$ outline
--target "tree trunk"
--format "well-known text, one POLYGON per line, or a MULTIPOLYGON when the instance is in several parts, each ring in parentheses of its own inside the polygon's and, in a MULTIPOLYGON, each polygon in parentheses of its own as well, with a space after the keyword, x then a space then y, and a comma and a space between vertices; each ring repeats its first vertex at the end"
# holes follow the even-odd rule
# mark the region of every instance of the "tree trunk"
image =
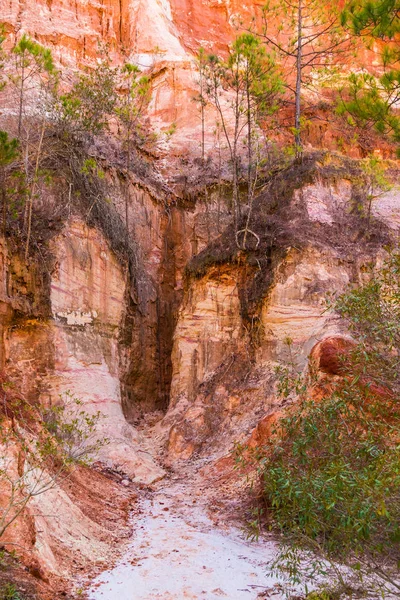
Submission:
POLYGON ((6 181, 6 177, 4 171, 4 169, 1 170, 3 171, 1 174, 0 181, 1 193, 3 212, 3 236, 5 240, 6 234, 7 214, 6 181))
POLYGON ((234 145, 234 153, 232 163, 233 161, 233 198, 234 218, 234 222, 235 232, 239 231, 238 230, 240 218, 239 201, 238 184, 237 169, 237 165, 236 148, 234 145))
POLYGON ((252 206, 252 196, 253 192, 252 185, 252 138, 251 115, 251 108, 250 87, 250 83, 247 78, 246 87, 247 117, 247 138, 248 148, 248 190, 247 194, 248 212, 248 216, 246 222, 246 224, 243 241, 243 249, 246 249, 247 234, 250 217, 250 214, 252 206))
POLYGON ((32 221, 33 199, 35 191, 35 187, 37 182, 41 152, 43 141, 45 129, 45 121, 42 125, 41 135, 37 151, 36 161, 34 175, 31 188, 28 199, 28 224, 27 237, 25 251, 25 260, 27 260, 29 254, 30 236, 31 238, 32 221))
POLYGON ((21 86, 20 89, 19 105, 18 126, 18 138, 21 139, 22 123, 23 104, 24 86, 24 54, 22 56, 21 86))
POLYGON ((204 75, 201 66, 200 75, 200 94, 201 116, 201 153, 202 161, 204 164, 205 154, 205 117, 204 94, 204 75))
POLYGON ((202 134, 202 138, 201 142, 202 146, 201 153, 202 151, 202 161, 204 164, 205 156, 205 113, 203 101, 202 99, 201 104, 201 120, 202 134))
POLYGON ((240 203, 240 198, 238 186, 238 161, 237 146, 239 139, 240 112, 239 89, 240 88, 236 87, 235 112, 235 125, 234 134, 233 153, 232 157, 233 167, 233 195, 235 211, 235 234, 238 230, 240 221, 241 214, 240 203))
POLYGON ((126 175, 125 198, 125 221, 126 227, 127 239, 129 239, 129 184, 130 178, 129 180, 130 168, 130 154, 131 150, 130 146, 131 142, 130 137, 130 129, 128 125, 127 149, 127 154, 126 175))
POLYGON ((295 135, 296 157, 300 158, 302 154, 302 145, 300 128, 301 126, 301 94, 302 72, 302 45, 303 41, 302 36, 302 0, 298 0, 297 36, 297 45, 296 68, 295 106, 295 135))
POLYGON ((217 232, 221 234, 220 227, 220 221, 221 201, 221 172, 222 164, 221 147, 220 132, 219 125, 217 125, 218 155, 218 188, 217 211, 217 232))

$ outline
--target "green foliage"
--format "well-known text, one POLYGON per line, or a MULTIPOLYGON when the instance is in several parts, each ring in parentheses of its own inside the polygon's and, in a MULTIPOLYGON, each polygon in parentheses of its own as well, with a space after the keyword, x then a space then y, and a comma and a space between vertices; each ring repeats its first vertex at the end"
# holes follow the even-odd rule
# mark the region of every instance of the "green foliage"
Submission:
POLYGON ((360 214, 367 218, 368 228, 371 222, 371 215, 373 202, 379 198, 383 194, 389 191, 393 186, 387 177, 387 169, 385 163, 376 156, 371 156, 360 162, 360 165, 364 175, 365 201, 359 208, 360 214))
POLYGON ((137 65, 127 63, 123 65, 120 74, 120 86, 124 92, 118 98, 115 111, 123 130, 123 143, 129 154, 132 145, 139 146, 145 142, 148 136, 145 128, 144 119, 144 114, 151 96, 151 82, 149 77, 142 75, 137 65))
MULTIPOLYGON (((151 82, 149 77, 142 74, 136 65, 126 62, 121 68, 113 67, 106 47, 97 66, 80 74, 69 92, 60 96, 55 94, 52 111, 58 139, 65 144, 62 153, 69 157, 69 165, 74 170, 73 179, 77 181, 82 173, 92 181, 94 176, 103 180, 104 174, 101 169, 95 168, 91 159, 86 160, 85 153, 95 137, 99 139, 113 131, 119 140, 127 172, 134 166, 143 166, 144 162, 137 159, 138 152, 152 139, 145 118, 146 109, 151 96, 151 82)), ((129 191, 127 185, 126 195, 129 191)))
POLYGON ((400 386, 400 252, 392 251, 381 269, 373 273, 368 282, 330 301, 330 305, 345 321, 356 342, 343 356, 341 368, 343 375, 321 388, 312 369, 306 376, 297 374, 294 362, 279 368, 280 392, 283 398, 297 398, 279 422, 272 439, 266 447, 258 450, 255 458, 261 478, 261 494, 270 526, 282 532, 287 543, 275 565, 289 573, 293 581, 302 581, 301 551, 312 551, 315 558, 307 564, 308 574, 326 572, 329 566, 334 570, 343 586, 346 576, 337 564, 347 566, 356 579, 374 592, 398 594, 396 579, 400 555, 400 386))
POLYGON ((117 69, 111 67, 109 58, 105 56, 95 68, 91 69, 80 75, 70 91, 66 94, 60 96, 57 107, 63 125, 75 134, 86 133, 94 135, 108 129, 117 101, 116 89, 117 85, 117 69))
POLYGON ((9 139, 8 133, 4 131, 0 130, 0 169, 8 165, 12 162, 18 157, 19 153, 19 141, 15 138, 9 139))
POLYGON ((400 32, 400 7, 399 0, 350 0, 342 14, 342 23, 350 28, 355 35, 365 40, 369 48, 376 39, 382 48, 381 59, 384 72, 380 77, 374 77, 369 74, 351 74, 348 87, 342 95, 339 111, 348 113, 355 121, 358 126, 368 127, 372 124, 378 133, 392 136, 395 143, 400 145, 400 118, 398 108, 398 102, 400 98, 400 71, 398 67, 400 56, 399 36, 400 32))
POLYGON ((67 390, 60 398, 60 404, 42 409, 43 428, 51 437, 51 445, 54 441, 58 447, 49 446, 51 451, 56 450, 58 455, 58 459, 62 459, 65 465, 76 464, 88 465, 92 461, 99 449, 109 443, 107 438, 98 438, 97 428, 104 416, 100 411, 90 414, 84 410, 84 402, 67 390))
MULTIPOLYGON (((22 36, 5 58, 8 63, 6 72, 9 83, 13 84, 16 97, 12 98, 12 106, 18 105, 17 125, 10 120, 10 131, 17 130, 20 156, 25 159, 18 162, 19 156, 0 166, 0 201, 3 207, 3 235, 11 228, 17 229, 25 244, 25 257, 34 248, 39 249, 37 237, 33 238, 41 226, 35 218, 35 212, 43 212, 43 203, 37 202, 45 185, 52 181, 54 173, 65 182, 68 192, 68 205, 78 201, 86 220, 101 222, 103 230, 119 247, 126 246, 126 235, 121 235, 121 226, 117 212, 108 209, 108 185, 100 161, 109 145, 104 138, 112 132, 120 141, 118 156, 114 145, 112 150, 116 163, 124 159, 128 171, 133 167, 144 172, 146 163, 142 156, 138 158, 138 151, 151 139, 145 119, 145 113, 151 92, 150 78, 141 74, 136 66, 129 63, 120 68, 113 67, 107 48, 100 49, 100 58, 95 67, 78 74, 69 90, 61 92, 51 52, 26 35, 22 36)), ((11 140, 0 140, 5 152, 11 149, 11 140)), ((68 209, 59 206, 52 208, 58 215, 68 209)), ((129 177, 126 178, 127 205, 129 205, 129 177)))
POLYGON ((17 122, 16 126, 18 142, 2 135, 0 141, 2 156, 0 160, 1 191, 3 210, 3 235, 6 235, 9 207, 13 217, 18 216, 18 209, 27 201, 24 212, 22 229, 25 239, 25 256, 28 257, 32 227, 33 202, 40 194, 39 181, 46 184, 47 178, 42 167, 46 151, 44 141, 49 124, 48 99, 57 93, 58 73, 55 67, 51 51, 23 33, 8 55, 4 54, 4 62, 8 63, 6 74, 6 81, 14 90, 13 106, 17 105, 17 122), (18 159, 20 155, 25 157, 19 168, 8 169, 9 165, 18 159))
POLYGON ((256 122, 264 116, 273 114, 279 109, 278 100, 283 90, 283 81, 280 72, 277 67, 274 53, 267 53, 265 46, 260 42, 259 38, 250 33, 240 34, 234 41, 227 63, 226 79, 229 86, 234 89, 244 89, 251 97, 250 110, 256 110, 256 122))
MULTIPOLYGON (((261 151, 259 149, 261 142, 258 133, 261 122, 265 125, 278 109, 278 101, 283 89, 281 76, 272 53, 268 53, 258 38, 250 33, 238 35, 232 45, 227 60, 215 55, 206 56, 200 49, 199 57, 201 70, 200 87, 200 102, 202 114, 206 103, 211 103, 216 108, 224 138, 229 152, 232 171, 234 217, 237 230, 241 214, 239 191, 239 181, 240 143, 244 144, 247 150, 247 183, 248 187, 247 200, 251 206, 257 182, 261 151)), ((204 138, 202 144, 204 154, 204 138)))
POLYGON ((4 586, 0 588, 0 600, 23 600, 23 596, 20 593, 17 588, 14 584, 9 583, 4 586))
POLYGON ((66 477, 75 464, 88 465, 101 447, 109 441, 98 437, 97 430, 98 425, 103 416, 100 412, 89 414, 84 409, 82 401, 68 391, 56 405, 45 407, 28 402, 23 396, 17 393, 10 382, 2 378, 1 387, 3 400, 0 412, 0 445, 1 449, 0 476, 4 501, 0 509, 0 540, 5 543, 4 536, 10 526, 19 516, 32 498, 52 489, 60 479, 66 477))
MULTIPOLYGON (((400 448, 393 442, 393 447, 388 447, 387 419, 394 414, 393 400, 376 402, 368 408, 372 414, 365 412, 365 404, 369 399, 368 394, 361 393, 355 384, 350 382, 316 404, 311 400, 303 399, 293 413, 282 420, 280 424, 283 432, 282 438, 264 465, 263 490, 275 523, 283 530, 292 529, 307 538, 318 540, 326 552, 345 557, 349 551, 362 551, 366 541, 374 551, 396 552, 393 544, 398 546, 400 510, 397 494, 400 483, 400 448)), ((396 427, 400 416, 396 415, 396 427)))
POLYGON ((16 138, 9 139, 8 133, 4 131, 0 130, 0 195, 3 206, 2 208, 3 216, 3 235, 5 235, 7 223, 7 212, 10 192, 12 194, 13 188, 10 189, 10 167, 14 161, 18 158, 20 153, 19 142, 16 138))
POLYGON ((30 38, 24 33, 13 49, 13 52, 16 57, 19 67, 30 68, 34 62, 36 70, 51 73, 55 72, 55 68, 52 56, 51 51, 30 38))
MULTIPOLYGON (((246 33, 238 36, 233 43, 226 61, 215 55, 209 55, 204 64, 204 68, 207 81, 207 96, 218 108, 221 94, 225 89, 235 92, 235 97, 231 104, 231 111, 235 119, 247 118, 249 111, 257 124, 263 116, 274 114, 278 108, 278 100, 283 89, 283 82, 273 53, 267 53, 266 49, 257 36, 250 33, 246 33)), ((235 143, 228 139, 228 144, 235 143)))
POLYGON ((334 592, 322 590, 323 591, 315 591, 311 592, 307 595, 305 600, 339 600, 340 596, 334 593, 334 592))
POLYGON ((338 114, 349 115, 348 123, 353 126, 364 129, 374 128, 377 133, 382 135, 391 136, 395 142, 400 144, 400 117, 394 107, 397 103, 400 86, 400 71, 393 70, 378 78, 366 73, 351 74, 349 78, 348 87, 341 92, 341 99, 338 105, 338 114))
POLYGON ((394 39, 400 31, 400 5, 399 0, 353 0, 347 4, 345 9, 342 14, 342 20, 343 24, 350 24, 357 35, 366 35, 374 37, 378 39, 394 39))
POLYGON ((81 169, 81 173, 91 179, 95 178, 104 179, 105 175, 104 171, 100 168, 96 160, 92 158, 84 159, 81 169))
POLYGON ((14 58, 14 69, 9 78, 16 88, 19 96, 18 105, 18 136, 21 140, 23 120, 25 109, 25 97, 27 92, 31 93, 36 87, 51 90, 55 90, 57 86, 58 76, 52 57, 51 51, 38 43, 24 33, 11 51, 14 58))

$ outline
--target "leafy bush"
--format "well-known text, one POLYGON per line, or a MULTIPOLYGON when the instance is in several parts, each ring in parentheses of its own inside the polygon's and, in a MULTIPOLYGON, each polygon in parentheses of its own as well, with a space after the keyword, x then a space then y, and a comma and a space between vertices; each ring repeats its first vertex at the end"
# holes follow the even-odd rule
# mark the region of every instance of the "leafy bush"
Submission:
POLYGON ((7 584, 1 588, 0 589, 0 600, 23 600, 23 598, 19 592, 14 584, 7 584))
POLYGON ((4 544, 8 544, 4 536, 10 526, 22 513, 31 499, 51 489, 63 478, 67 477, 74 465, 87 465, 98 451, 108 441, 98 437, 96 431, 98 422, 102 418, 102 414, 98 412, 93 415, 88 414, 83 408, 82 401, 68 393, 61 400, 59 404, 45 408, 27 401, 22 395, 17 393, 11 383, 0 377, 0 390, 2 397, 0 408, 0 483, 2 491, 2 504, 0 510, 0 541, 4 544))
POLYGON ((302 573, 301 552, 311 550, 321 561, 312 561, 313 574, 332 566, 344 590, 350 580, 362 586, 372 598, 389 593, 394 597, 400 597, 399 569, 400 561, 400 405, 399 401, 400 363, 400 252, 391 252, 383 267, 373 274, 369 282, 334 299, 330 304, 346 322, 355 340, 354 347, 345 352, 340 364, 341 376, 321 380, 321 374, 311 368, 307 376, 299 376, 291 365, 279 369, 281 395, 297 398, 279 423, 270 443, 257 451, 257 461, 261 482, 260 494, 269 526, 284 533, 284 549, 274 566, 290 573, 293 581, 301 581, 307 570, 302 573))

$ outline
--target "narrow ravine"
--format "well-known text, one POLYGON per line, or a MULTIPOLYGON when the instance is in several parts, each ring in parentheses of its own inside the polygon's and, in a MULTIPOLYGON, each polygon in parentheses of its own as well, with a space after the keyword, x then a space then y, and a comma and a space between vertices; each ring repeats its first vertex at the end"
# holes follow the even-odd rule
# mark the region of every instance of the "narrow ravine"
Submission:
POLYGON ((90 600, 181 600, 186 599, 219 600, 224 597, 233 600, 254 600, 258 598, 285 598, 277 577, 271 577, 269 563, 277 551, 273 541, 257 543, 247 541, 244 534, 240 529, 232 527, 227 530, 217 528, 206 511, 202 496, 193 483, 177 479, 159 482, 155 491, 147 494, 141 503, 141 516, 134 519, 132 541, 127 551, 114 568, 99 575, 91 584, 88 596, 90 600))

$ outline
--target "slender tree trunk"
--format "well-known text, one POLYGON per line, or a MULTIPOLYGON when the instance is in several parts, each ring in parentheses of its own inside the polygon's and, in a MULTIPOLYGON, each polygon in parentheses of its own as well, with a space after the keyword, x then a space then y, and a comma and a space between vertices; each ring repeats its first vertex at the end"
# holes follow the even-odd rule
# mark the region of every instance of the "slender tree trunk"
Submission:
MULTIPOLYGON (((29 131, 28 131, 25 139, 24 158, 25 180, 24 179, 25 188, 24 197, 27 191, 29 183, 29 174, 30 170, 29 165, 29 131)), ((27 198, 24 207, 23 225, 23 229, 24 233, 27 229, 28 211, 28 200, 27 198)))
POLYGON ((206 220, 207 236, 208 244, 210 244, 211 240, 211 234, 210 227, 211 221, 210 217, 209 198, 208 189, 206 183, 204 187, 205 209, 206 207, 206 220))
POLYGON ((24 64, 24 54, 22 55, 21 80, 20 92, 19 103, 18 128, 18 138, 21 139, 22 123, 23 104, 24 94, 24 69, 25 71, 24 64))
POLYGON ((232 163, 233 161, 233 195, 235 211, 235 234, 238 230, 240 221, 241 214, 240 199, 239 191, 238 174, 238 157, 237 148, 239 135, 240 117, 240 108, 239 93, 239 89, 237 86, 236 90, 235 111, 235 120, 234 137, 232 163))
POLYGON ((243 242, 243 248, 245 251, 246 247, 247 235, 250 218, 250 215, 252 207, 252 196, 253 192, 252 187, 252 163, 253 159, 252 154, 252 139, 251 108, 250 87, 250 83, 247 79, 246 86, 246 92, 247 114, 247 132, 248 154, 248 189, 247 193, 248 213, 246 221, 246 225, 244 233, 243 242))
POLYGON ((234 151, 235 153, 232 160, 233 166, 233 198, 234 218, 234 222, 235 232, 238 230, 240 214, 239 216, 239 205, 238 182, 237 174, 236 153, 236 148, 234 151))
MULTIPOLYGON (((201 158, 203 167, 204 167, 205 155, 205 113, 204 90, 204 74, 201 66, 200 73, 200 94, 201 116, 201 158)), ((211 239, 210 228, 210 224, 209 201, 208 194, 207 183, 205 183, 204 188, 204 193, 206 208, 207 230, 208 242, 209 244, 211 239)))
POLYGON ((2 170, 0 181, 2 203, 3 213, 3 236, 5 240, 6 234, 7 214, 6 181, 6 177, 4 171, 4 167, 2 170))
POLYGON ((202 93, 201 104, 201 126, 202 130, 201 135, 202 135, 201 144, 202 161, 204 164, 205 156, 205 110, 203 100, 203 92, 200 93, 202 93))
POLYGON ((295 136, 296 154, 297 158, 300 158, 302 154, 302 148, 301 133, 300 129, 301 125, 301 94, 302 72, 302 46, 303 42, 302 33, 302 0, 298 0, 297 37, 296 75, 295 100, 295 136))
POLYGON ((217 126, 218 152, 218 189, 217 212, 217 230, 220 234, 220 221, 221 201, 221 173, 222 163, 221 148, 220 131, 219 126, 217 126))
POLYGON ((127 149, 126 177, 125 200, 125 221, 126 225, 127 239, 129 236, 129 184, 130 162, 130 154, 131 150, 130 145, 130 129, 128 125, 127 149))
POLYGON ((367 221, 367 230, 369 230, 371 222, 372 207, 372 203, 374 198, 375 197, 373 191, 374 193, 373 187, 371 184, 369 188, 368 200, 368 204, 367 221))
POLYGON ((205 107, 206 103, 204 95, 205 81, 205 72, 204 59, 201 51, 199 59, 199 68, 200 100, 201 126, 201 155, 202 163, 204 163, 205 157, 205 107))
POLYGON ((250 91, 248 87, 246 92, 247 98, 247 158, 248 162, 247 169, 247 201, 250 202, 251 197, 252 183, 253 153, 252 149, 251 128, 251 108, 250 91))
POLYGON ((205 122, 204 99, 204 75, 203 66, 201 61, 199 65, 200 87, 200 107, 201 129, 201 160, 204 164, 205 149, 204 148, 205 145, 204 142, 205 122))
MULTIPOLYGON (((237 123, 237 115, 236 117, 234 143, 232 144, 228 131, 224 116, 224 114, 218 98, 218 84, 216 79, 214 77, 213 84, 213 99, 221 120, 221 125, 224 136, 228 146, 233 168, 233 201, 234 221, 235 231, 237 231, 238 218, 237 211, 238 202, 237 193, 237 168, 236 161, 237 159, 236 154, 237 150, 236 145, 237 141, 236 140, 238 126, 237 123)), ((220 161, 221 166, 221 148, 219 143, 220 161)), ((221 177, 221 168, 219 172, 219 177, 221 177)))
POLYGON ((27 237, 25 251, 25 260, 27 260, 29 254, 30 236, 31 238, 32 221, 33 199, 37 182, 39 167, 39 165, 42 147, 45 129, 45 122, 43 121, 40 139, 37 152, 34 175, 30 192, 28 199, 28 224, 27 237))
POLYGON ((247 127, 248 159, 248 204, 251 200, 252 186, 252 133, 251 112, 251 106, 250 87, 250 83, 251 82, 247 81, 246 90, 247 112, 247 127))

